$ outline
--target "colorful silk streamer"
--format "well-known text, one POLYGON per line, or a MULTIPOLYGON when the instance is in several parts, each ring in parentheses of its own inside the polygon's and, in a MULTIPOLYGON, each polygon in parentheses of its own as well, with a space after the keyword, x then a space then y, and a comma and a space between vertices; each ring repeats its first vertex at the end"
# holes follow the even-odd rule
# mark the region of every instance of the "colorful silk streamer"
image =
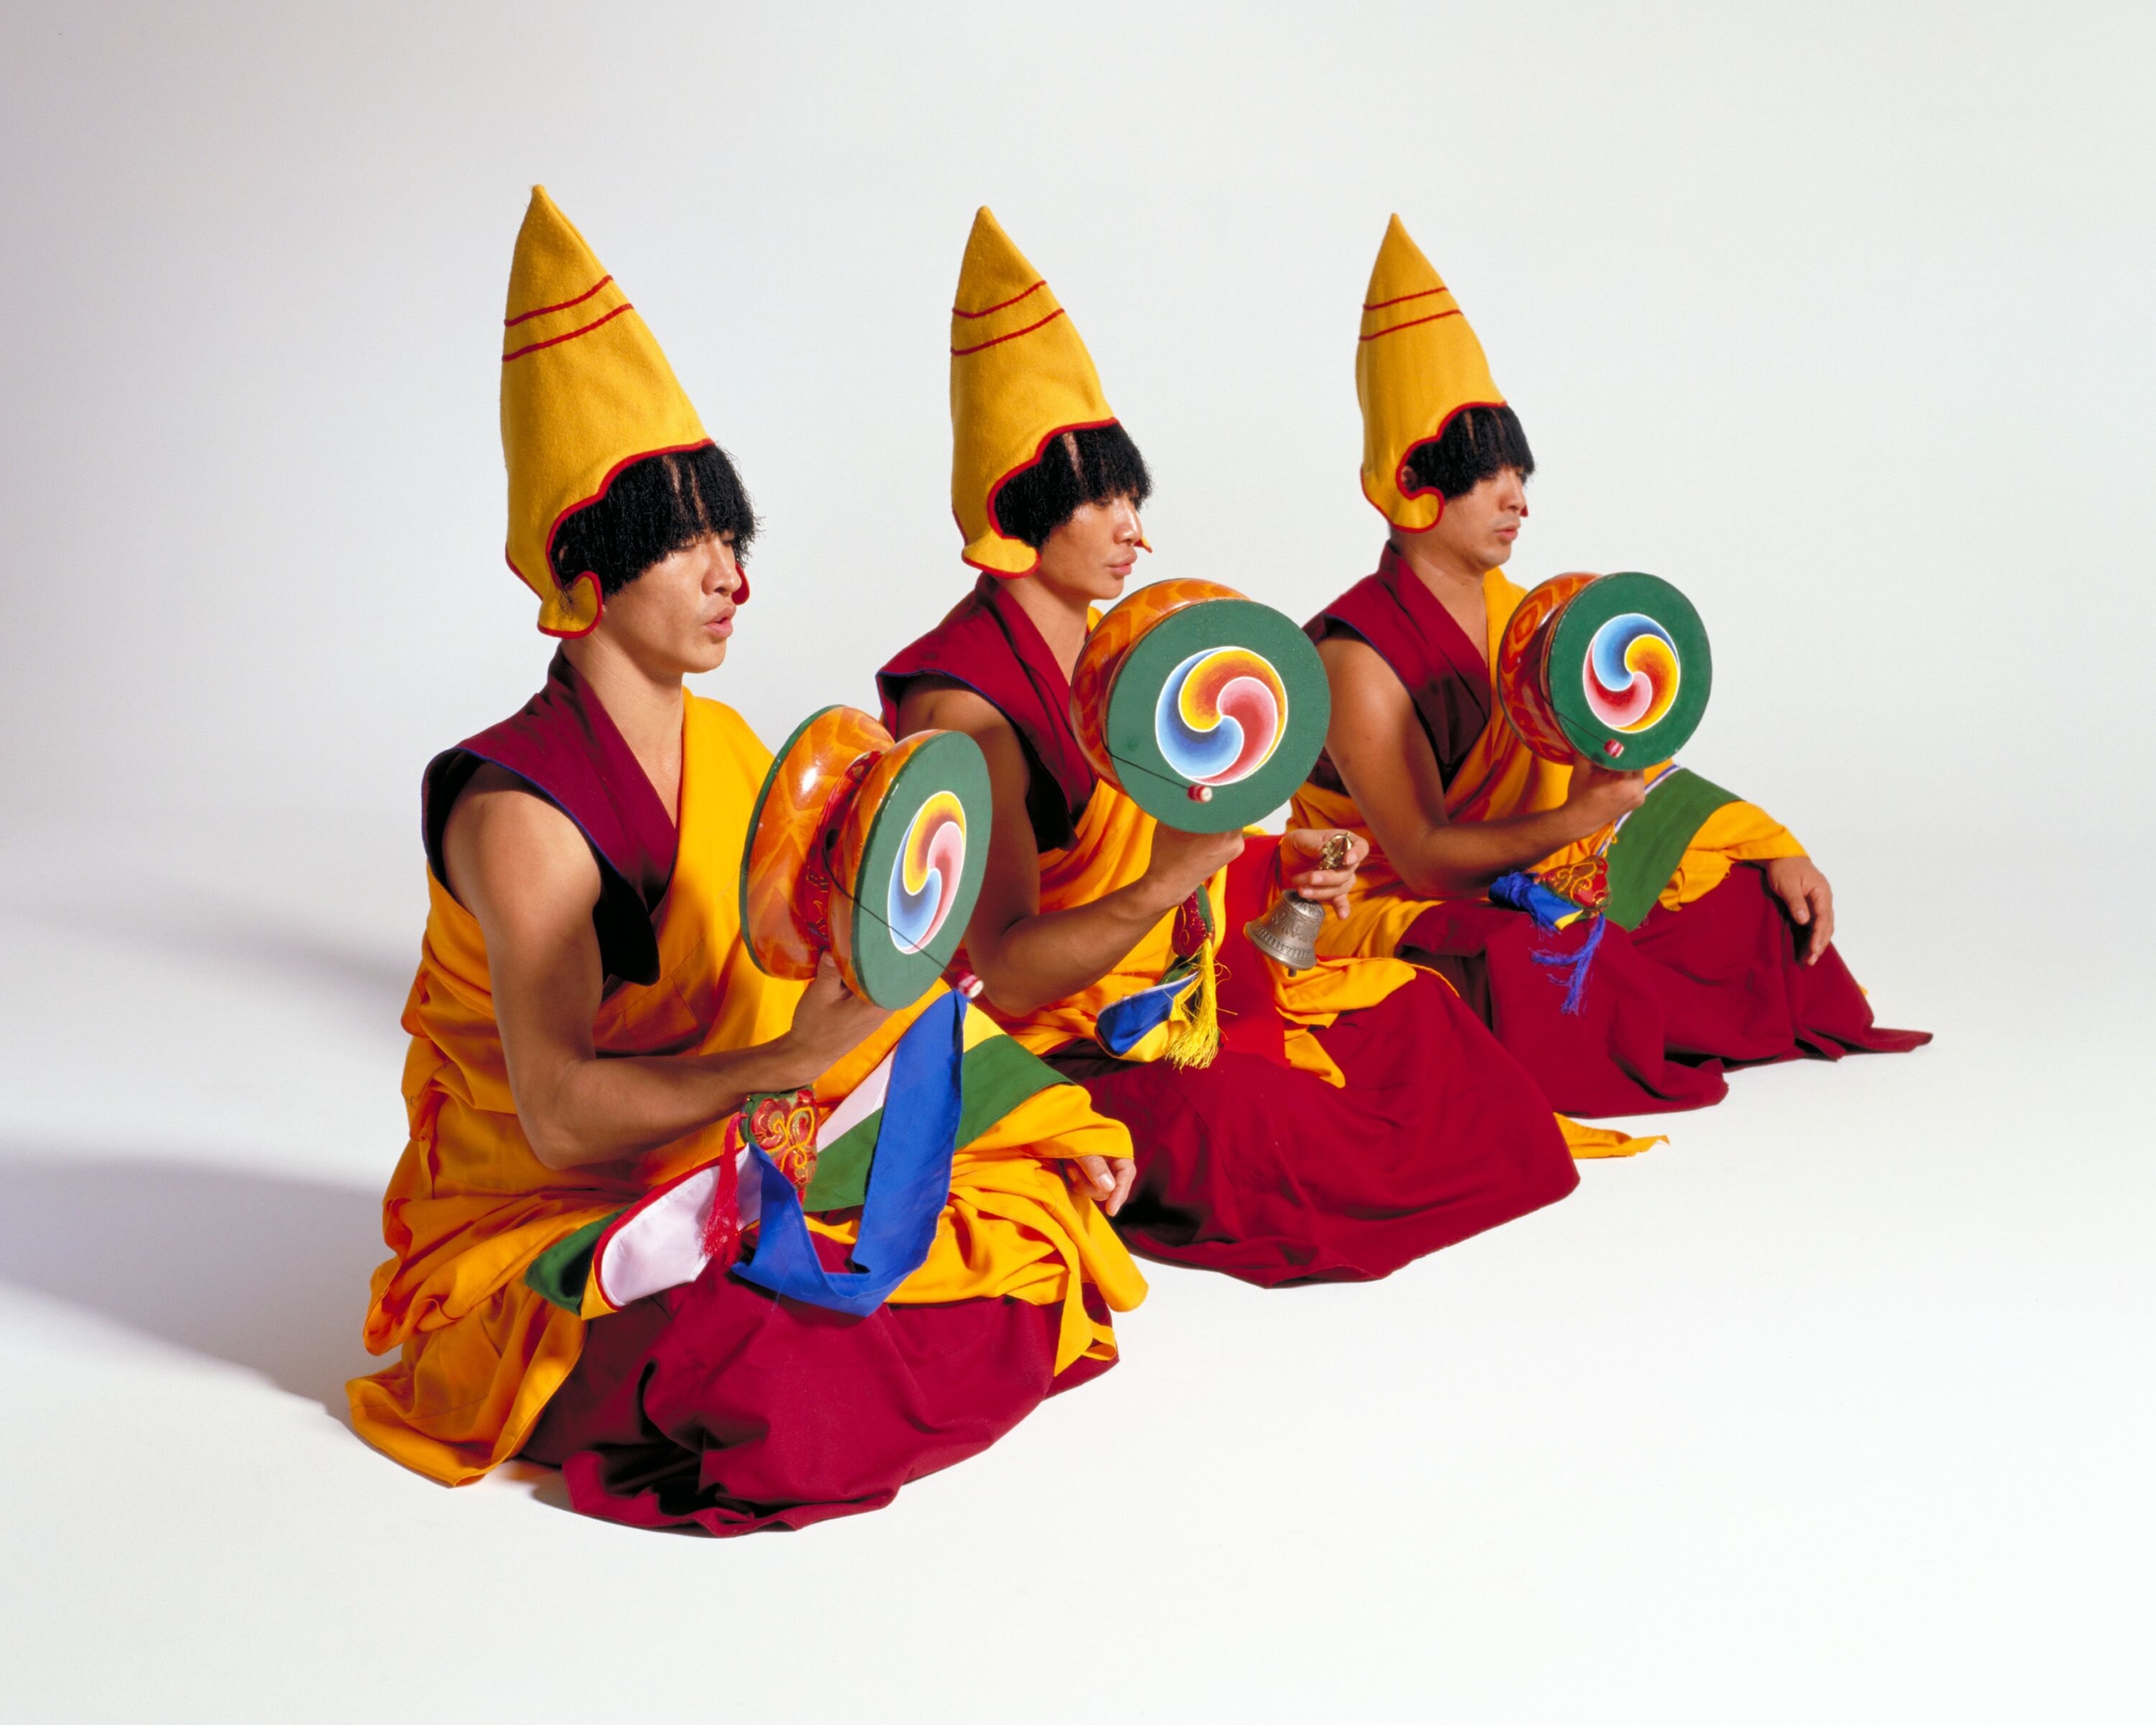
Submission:
POLYGON ((760 1236, 753 1259, 735 1266, 734 1274, 778 1294, 857 1316, 871 1314, 926 1259, 947 1197, 963 1104, 963 1033, 966 1001, 949 991, 907 1029, 896 1049, 850 1271, 830 1271, 818 1259, 795 1185, 760 1146, 751 1146, 760 1200, 760 1236))

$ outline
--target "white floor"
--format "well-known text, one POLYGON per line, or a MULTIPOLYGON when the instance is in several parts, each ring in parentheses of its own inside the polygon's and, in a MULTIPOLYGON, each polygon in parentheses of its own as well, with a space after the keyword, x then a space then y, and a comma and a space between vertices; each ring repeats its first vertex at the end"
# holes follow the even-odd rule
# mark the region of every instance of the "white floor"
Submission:
POLYGON ((2126 1081, 2148 1071, 2139 937, 2095 903, 2063 904, 2051 945, 1992 922, 1976 890, 1949 916, 1845 887, 1846 946, 1888 1018, 1940 1033, 1919 1055, 1742 1074, 1721 1109, 1670 1123, 1675 1142, 1632 1162, 1596 1165, 1566 1204, 1373 1286, 1271 1293, 1166 1270, 1125 1329, 1125 1365, 878 1515, 724 1544, 629 1532, 577 1518, 537 1469, 452 1493, 399 1471, 343 1423, 382 1183, 401 1144, 397 1017, 420 916, 414 842, 405 822, 200 819, 121 829, 19 820, 0 842, 0 1440, 11 1463, 0 1493, 0 1715, 27 1721, 851 1717, 869 1719, 2100 1720, 2149 1717, 2153 1236, 2148 1137, 2126 1081))

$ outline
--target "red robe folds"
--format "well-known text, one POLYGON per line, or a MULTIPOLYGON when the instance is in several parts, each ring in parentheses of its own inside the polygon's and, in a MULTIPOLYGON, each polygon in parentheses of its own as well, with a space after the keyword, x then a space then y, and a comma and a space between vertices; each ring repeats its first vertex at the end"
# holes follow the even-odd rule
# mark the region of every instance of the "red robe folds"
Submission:
MULTIPOLYGON (((1259 836, 1209 890, 1208 913, 1217 937, 1222 1051, 1202 1068, 1112 1056, 1094 1037, 1101 1010, 1157 980, 1177 953, 1177 916, 1171 915, 1100 985, 1024 1019, 997 1015, 1014 1036, 1086 1084, 1097 1108, 1130 1128, 1139 1179, 1116 1226, 1138 1250, 1161 1259, 1220 1270, 1259 1284, 1369 1279, 1565 1196, 1578 1180, 1563 1137, 1535 1086, 1442 981, 1386 959, 1337 959, 1292 979, 1250 947, 1241 929, 1270 900, 1276 842, 1259 836)), ((986 578, 940 626, 894 659, 879 676, 889 723, 910 679, 933 675, 963 683, 995 706, 1017 729, 1033 772, 1027 807, 1042 856, 1041 908, 1049 911, 1085 903, 1142 874, 1150 854, 1152 820, 1086 766, 1070 725, 1069 683, 1030 620, 997 581, 986 578)))
MULTIPOLYGON (((591 1327, 577 1367, 548 1405, 522 1454, 562 1468, 573 1505, 584 1513, 641 1527, 699 1529, 723 1537, 776 1525, 793 1528, 888 1505, 902 1485, 976 1454, 1006 1433, 1043 1399, 1096 1376, 1113 1362, 1083 1357, 1056 1375, 1056 1311, 1004 1298, 929 1306, 888 1305, 860 1319, 772 1294, 729 1275, 706 1274, 693 1283, 638 1301, 591 1327)), ((815 1247, 829 1268, 844 1268, 846 1247, 819 1236, 815 1247)))
MULTIPOLYGON (((1440 901, 1412 892, 1392 869, 1327 758, 1322 757, 1296 803, 1298 820, 1362 831, 1374 845, 1349 921, 1328 927, 1321 950, 1409 955, 1439 964, 1559 1109, 1589 1116, 1642 1113, 1707 1106, 1726 1094, 1725 1066, 1862 1051, 1905 1051, 1929 1040, 1929 1033, 1877 1028, 1861 991, 1832 946, 1814 967, 1798 961, 1801 936, 1768 887, 1759 863, 1801 849, 1779 825, 1741 802, 1710 815, 1645 922, 1633 931, 1582 921, 1547 934, 1526 914, 1479 898, 1440 901), (1564 971, 1538 959, 1573 953, 1595 932, 1600 936, 1577 1013, 1564 1012, 1564 971)), ((1454 820, 1502 819, 1559 805, 1570 772, 1529 756, 1502 715, 1491 670, 1497 642, 1524 592, 1494 569, 1485 577, 1490 641, 1480 649, 1390 547, 1377 573, 1357 584, 1308 626, 1314 638, 1345 632, 1369 644, 1408 690, 1445 783, 1448 814, 1454 820)), ((1592 851, 1606 830, 1557 854, 1566 859, 1592 851)))

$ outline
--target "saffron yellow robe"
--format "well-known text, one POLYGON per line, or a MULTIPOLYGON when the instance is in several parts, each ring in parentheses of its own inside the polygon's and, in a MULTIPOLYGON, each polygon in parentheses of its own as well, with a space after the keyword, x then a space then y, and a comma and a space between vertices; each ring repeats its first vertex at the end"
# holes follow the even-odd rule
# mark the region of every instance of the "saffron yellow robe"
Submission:
MULTIPOLYGON (((355 1427, 367 1441, 417 1471, 452 1485, 471 1481, 518 1452, 578 1359, 587 1322, 526 1285, 525 1271, 552 1245, 721 1152, 723 1121, 634 1160, 564 1171, 548 1169, 534 1156, 514 1110, 479 925, 430 874, 427 934, 403 1021, 412 1039, 403 1081, 410 1137, 384 1199, 384 1236, 392 1255, 375 1274, 364 1333, 371 1353, 399 1352, 394 1364, 348 1386, 355 1427)), ((1094 1114, 1081 1088, 1064 1083, 1035 1093, 957 1152, 950 1196, 927 1261, 891 1296, 894 1304, 933 1304, 999 1295, 1060 1308, 1056 1371, 1082 1357, 1113 1358, 1113 1332, 1084 1309, 1088 1284, 1111 1311, 1133 1309, 1146 1290, 1128 1253, 1091 1199, 1072 1193, 1057 1159, 1129 1153, 1125 1129, 1094 1114)), ((788 1026, 802 985, 767 978, 751 962, 738 927, 738 871, 750 811, 771 756, 739 715, 721 704, 686 696, 677 865, 655 923, 661 969, 650 985, 623 985, 603 1001, 594 1028, 598 1049, 616 1055, 701 1054, 744 1047, 773 1039, 788 1026)), ((899 1014, 815 1084, 819 1109, 835 1108, 881 1060, 934 996, 899 1014)), ((810 1219, 814 1230, 850 1242, 854 1221, 810 1219)))

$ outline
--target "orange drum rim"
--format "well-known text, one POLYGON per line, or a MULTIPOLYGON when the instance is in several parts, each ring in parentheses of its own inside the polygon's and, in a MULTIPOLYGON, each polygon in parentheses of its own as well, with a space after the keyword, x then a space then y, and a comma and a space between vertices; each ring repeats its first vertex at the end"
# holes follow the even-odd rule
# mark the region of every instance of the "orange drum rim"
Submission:
POLYGON ((836 705, 817 711, 797 727, 774 761, 751 814, 740 885, 740 923, 752 959, 766 974, 788 980, 808 980, 830 942, 830 859, 821 853, 830 846, 830 819, 850 777, 873 770, 862 766, 865 757, 879 757, 894 746, 891 734, 873 717, 857 708, 836 705))

